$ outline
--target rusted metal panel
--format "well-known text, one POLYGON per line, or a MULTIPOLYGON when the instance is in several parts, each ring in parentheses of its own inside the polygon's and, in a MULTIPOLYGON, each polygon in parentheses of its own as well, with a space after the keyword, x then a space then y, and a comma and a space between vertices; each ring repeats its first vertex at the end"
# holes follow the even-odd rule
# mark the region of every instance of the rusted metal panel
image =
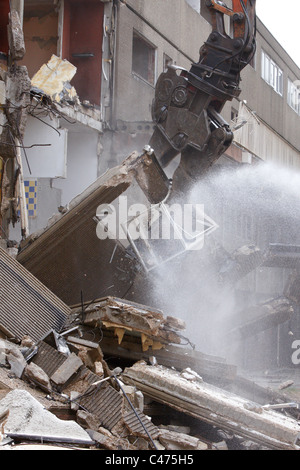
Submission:
POLYGON ((16 337, 19 341, 25 335, 29 335, 33 340, 37 341, 47 333, 51 329, 58 331, 61 329, 70 313, 69 307, 65 304, 19 263, 9 255, 2 249, 0 249, 0 329, 11 337, 16 337))

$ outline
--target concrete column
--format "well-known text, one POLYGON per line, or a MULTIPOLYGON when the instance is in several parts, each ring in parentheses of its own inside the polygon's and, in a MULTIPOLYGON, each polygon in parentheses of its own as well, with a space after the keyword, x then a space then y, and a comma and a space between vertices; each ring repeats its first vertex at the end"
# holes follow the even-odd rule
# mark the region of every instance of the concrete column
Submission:
POLYGON ((24 0, 11 0, 11 9, 15 9, 18 13, 20 18, 21 25, 23 25, 24 9, 24 0))

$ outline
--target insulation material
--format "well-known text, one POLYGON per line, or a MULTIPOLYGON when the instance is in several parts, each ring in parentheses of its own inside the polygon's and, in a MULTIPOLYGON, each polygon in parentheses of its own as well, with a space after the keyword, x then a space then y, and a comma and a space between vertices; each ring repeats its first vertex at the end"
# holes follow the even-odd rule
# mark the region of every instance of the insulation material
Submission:
POLYGON ((54 348, 45 342, 41 340, 38 344, 38 352, 34 357, 32 361, 34 363, 38 366, 50 377, 54 374, 59 367, 66 361, 66 356, 58 351, 54 348))
POLYGON ((39 339, 52 329, 58 331, 61 329, 70 313, 70 309, 61 301, 39 281, 14 259, 10 256, 2 249, 0 249, 0 330, 4 332, 8 337, 14 337, 21 341, 23 336, 28 335, 35 341, 39 339))
POLYGON ((67 95, 71 100, 77 97, 77 94, 74 88, 69 83, 76 73, 76 67, 66 60, 63 60, 52 54, 50 61, 42 66, 39 71, 35 74, 31 81, 33 87, 41 90, 50 97, 54 101, 60 102, 64 95, 67 95))
POLYGON ((245 151, 265 161, 288 167, 299 168, 300 166, 299 152, 298 152, 270 128, 266 125, 247 107, 245 103, 241 102, 239 112, 237 124, 238 129, 234 132, 234 142, 245 151))
POLYGON ((187 380, 179 372, 159 366, 149 366, 141 361, 130 368, 126 368, 121 379, 127 384, 135 386, 146 396, 172 408, 201 420, 217 427, 258 443, 273 449, 290 450, 299 450, 299 428, 298 421, 273 411, 267 411, 241 397, 206 383, 187 380))

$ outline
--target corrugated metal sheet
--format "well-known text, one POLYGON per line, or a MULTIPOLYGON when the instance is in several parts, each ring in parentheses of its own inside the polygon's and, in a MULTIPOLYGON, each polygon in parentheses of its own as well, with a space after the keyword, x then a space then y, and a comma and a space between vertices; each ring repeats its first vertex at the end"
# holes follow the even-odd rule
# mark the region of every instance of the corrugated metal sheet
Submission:
POLYGON ((20 340, 25 335, 29 335, 35 342, 42 337, 50 330, 60 331, 67 318, 70 313, 70 309, 37 279, 15 260, 2 249, 0 249, 0 329, 8 336, 12 336, 20 340))
POLYGON ((32 360, 35 364, 42 368, 47 375, 51 377, 54 373, 66 360, 66 356, 61 353, 46 343, 42 341, 38 343, 38 352, 32 360))
POLYGON ((99 420, 99 426, 101 425, 110 430, 121 420, 122 416, 123 397, 111 386, 106 384, 99 388, 93 387, 86 391, 84 396, 79 403, 99 420))
POLYGON ((152 439, 156 439, 158 436, 158 430, 149 419, 149 418, 142 413, 138 410, 136 410, 137 416, 138 414, 139 420, 133 410, 130 410, 124 414, 124 420, 125 424, 131 433, 132 434, 139 437, 147 438, 148 436, 144 428, 145 427, 148 433, 152 439), (142 426, 141 421, 143 424, 142 426))
POLYGON ((293 269, 299 270, 300 266, 300 246, 295 245, 273 244, 269 244, 268 254, 264 263, 264 266, 271 267, 293 269))
POLYGON ((65 90, 70 99, 76 97, 76 92, 73 86, 66 87, 66 84, 71 81, 76 73, 77 69, 76 67, 66 60, 63 60, 53 54, 50 60, 47 64, 44 64, 31 80, 32 86, 38 88, 48 95, 54 100, 60 102, 61 100, 61 93, 65 90))

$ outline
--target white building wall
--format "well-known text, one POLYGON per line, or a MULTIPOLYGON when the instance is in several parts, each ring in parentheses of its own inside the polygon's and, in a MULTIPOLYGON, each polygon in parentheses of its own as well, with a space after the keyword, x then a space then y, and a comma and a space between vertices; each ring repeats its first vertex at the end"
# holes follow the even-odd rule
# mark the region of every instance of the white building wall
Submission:
POLYGON ((98 160, 97 156, 98 136, 98 132, 94 131, 78 132, 69 131, 67 161, 67 179, 57 179, 53 180, 53 187, 61 190, 62 192, 61 204, 66 205, 76 196, 86 189, 91 184, 97 179, 98 160))
POLYGON ((271 162, 277 165, 286 167, 287 168, 300 169, 300 152, 293 147, 278 134, 266 124, 254 113, 247 107, 245 103, 241 102, 238 117, 237 126, 243 126, 234 132, 234 142, 246 151, 267 162, 271 162))
POLYGON ((24 178, 47 178, 66 177, 68 130, 59 128, 58 119, 52 119, 44 116, 41 121, 32 116, 28 116, 27 124, 24 139, 24 149, 22 155, 24 174, 24 178))

